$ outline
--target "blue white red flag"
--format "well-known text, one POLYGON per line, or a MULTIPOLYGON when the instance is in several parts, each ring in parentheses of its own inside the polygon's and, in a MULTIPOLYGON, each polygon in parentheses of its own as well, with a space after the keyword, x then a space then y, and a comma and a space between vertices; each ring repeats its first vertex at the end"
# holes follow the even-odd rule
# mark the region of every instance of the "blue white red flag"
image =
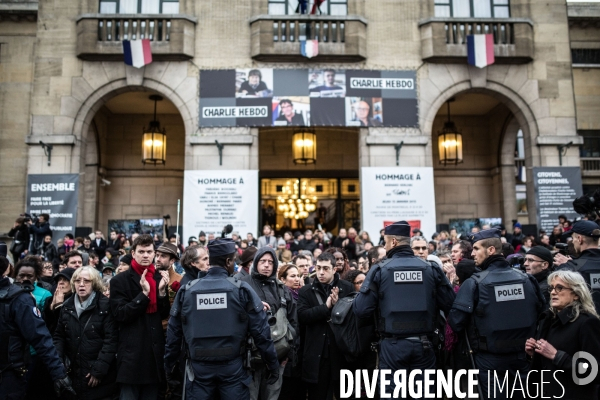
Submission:
POLYGON ((125 64, 130 65, 137 68, 140 68, 152 62, 151 48, 149 39, 139 39, 137 40, 124 40, 123 42, 124 60, 125 64))
POLYGON ((301 54, 305 57, 310 58, 314 57, 318 55, 318 41, 316 40, 308 40, 304 41, 300 41, 300 48, 301 54))
POLYGON ((467 36, 467 44, 468 64, 479 68, 483 68, 494 63, 495 62, 494 51, 494 42, 492 34, 476 34, 467 36))

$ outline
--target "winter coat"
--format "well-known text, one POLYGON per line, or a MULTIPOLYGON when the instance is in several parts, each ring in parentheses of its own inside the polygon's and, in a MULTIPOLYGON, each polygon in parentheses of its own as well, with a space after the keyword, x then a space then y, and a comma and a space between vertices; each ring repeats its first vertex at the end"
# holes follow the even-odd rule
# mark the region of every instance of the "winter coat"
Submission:
POLYGON ((295 331, 297 336, 299 331, 296 304, 289 291, 276 277, 278 265, 275 250, 269 247, 263 247, 258 250, 255 256, 249 275, 245 276, 241 280, 248 283, 254 290, 262 301, 270 305, 272 314, 275 315, 281 306, 281 298, 280 293, 283 293, 286 303, 287 310, 286 315, 289 323, 295 331), (273 270, 269 277, 258 273, 257 268, 258 260, 267 253, 271 253, 274 261, 273 270))
MULTIPOLYGON (((600 321, 596 316, 581 312, 576 320, 572 322, 572 307, 566 307, 554 317, 551 311, 546 311, 539 316, 538 323, 538 330, 535 336, 535 340, 544 339, 558 350, 553 361, 539 354, 534 353, 530 370, 552 370, 544 375, 550 377, 544 385, 539 397, 551 398, 553 396, 557 398, 563 395, 562 399, 598 399, 595 386, 600 382, 600 376, 597 375, 593 382, 586 385, 576 385, 572 378, 572 363, 574 354, 581 351, 591 354, 596 360, 600 360, 600 321), (555 372, 560 370, 564 372, 555 372)), ((528 382, 542 382, 542 377, 538 374, 528 378, 528 382)))
POLYGON ((56 247, 53 243, 44 243, 41 249, 40 255, 43 256, 45 261, 54 262, 58 257, 58 251, 56 247))
POLYGON ((118 375, 117 382, 127 384, 136 385, 157 383, 164 380, 164 357, 165 339, 162 327, 162 320, 169 316, 170 305, 168 296, 160 297, 158 293, 158 285, 162 276, 156 271, 154 277, 157 287, 157 312, 148 314, 146 310, 150 300, 143 293, 140 283, 141 276, 131 268, 112 278, 110 282, 110 301, 111 309, 119 330, 119 338, 117 362, 118 375))
POLYGON ((311 383, 317 383, 319 379, 319 367, 321 358, 326 356, 330 357, 332 369, 331 376, 340 377, 339 370, 345 368, 346 364, 344 356, 339 350, 332 331, 328 323, 331 316, 331 309, 327 308, 326 301, 330 294, 330 287, 339 287, 339 298, 345 297, 355 290, 353 285, 349 282, 340 279, 336 272, 331 285, 324 286, 316 279, 309 285, 304 286, 299 290, 298 313, 301 328, 304 333, 302 340, 303 349, 302 360, 302 377, 304 381, 311 383), (317 292, 321 295, 322 305, 317 298, 317 292))
POLYGON ((49 222, 39 223, 33 224, 29 227, 30 233, 33 233, 34 243, 33 251, 37 251, 37 249, 43 245, 45 236, 48 235, 52 235, 52 233, 49 222))
POLYGON ((60 316, 56 330, 53 336, 55 346, 61 359, 69 358, 70 363, 70 370, 69 374, 78 399, 99 399, 107 397, 115 393, 118 389, 116 382, 116 355, 118 339, 118 332, 110 308, 109 299, 97 291, 90 305, 78 317, 75 306, 76 295, 69 297, 61 308, 60 316), (88 373, 101 381, 96 387, 88 386, 88 373))
MULTIPOLYGON (((14 227, 8 232, 8 236, 14 238, 15 241, 21 242, 15 246, 15 253, 19 254, 28 249, 29 245, 30 238, 29 231, 29 227, 25 224, 21 224, 20 226, 14 227)), ((14 260, 15 264, 19 260, 14 260)))

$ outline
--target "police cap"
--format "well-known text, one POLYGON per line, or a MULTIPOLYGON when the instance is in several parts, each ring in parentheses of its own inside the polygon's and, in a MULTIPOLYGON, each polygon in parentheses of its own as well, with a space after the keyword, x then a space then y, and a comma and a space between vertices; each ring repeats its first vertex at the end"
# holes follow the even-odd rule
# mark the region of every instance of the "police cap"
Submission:
POLYGON ((563 236, 567 237, 572 235, 573 233, 577 233, 584 236, 595 238, 600 238, 600 226, 596 222, 587 220, 581 220, 574 223, 570 231, 564 233, 563 236))
POLYGON ((385 227, 384 233, 385 235, 396 236, 411 237, 411 226, 405 221, 399 221, 385 227))
POLYGON ((226 256, 236 252, 235 246, 235 242, 230 238, 218 238, 213 240, 208 243, 208 251, 211 257, 226 256))
POLYGON ((471 234, 469 237, 470 242, 473 244, 481 240, 495 238, 499 239, 501 236, 501 232, 499 229, 493 228, 491 229, 483 230, 477 233, 471 234))

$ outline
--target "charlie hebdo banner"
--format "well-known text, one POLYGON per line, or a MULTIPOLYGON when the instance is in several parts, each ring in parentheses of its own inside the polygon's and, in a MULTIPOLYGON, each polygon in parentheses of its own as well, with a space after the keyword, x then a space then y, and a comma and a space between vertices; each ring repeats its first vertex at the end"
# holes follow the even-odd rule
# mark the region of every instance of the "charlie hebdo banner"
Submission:
POLYGON ((380 230, 396 221, 405 220, 414 228, 418 228, 424 233, 426 237, 430 237, 436 230, 436 218, 433 171, 432 167, 363 167, 361 171, 361 197, 363 229, 367 231, 371 238, 378 238, 380 230))
POLYGON ((54 240, 63 236, 67 233, 75 233, 77 215, 79 174, 37 174, 35 175, 28 175, 27 192, 27 212, 33 217, 38 216, 43 213, 49 214, 51 231, 59 231, 53 235, 54 240))
POLYGON ((416 71, 337 70, 333 69, 260 69, 202 70, 200 74, 200 114, 199 125, 203 127, 226 126, 248 126, 252 127, 271 126, 344 126, 361 127, 375 126, 398 127, 416 127, 418 123, 416 80, 416 71))
POLYGON ((185 170, 184 175, 183 218, 183 237, 198 236, 199 232, 212 233, 219 235, 225 225, 231 224, 234 230, 244 235, 248 232, 255 232, 258 228, 258 192, 259 186, 257 170, 185 170))

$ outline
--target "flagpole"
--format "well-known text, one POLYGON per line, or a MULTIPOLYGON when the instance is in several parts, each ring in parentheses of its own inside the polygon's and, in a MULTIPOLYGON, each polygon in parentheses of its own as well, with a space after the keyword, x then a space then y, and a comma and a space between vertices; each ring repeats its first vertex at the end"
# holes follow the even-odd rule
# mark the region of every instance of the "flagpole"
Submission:
POLYGON ((180 211, 180 199, 178 199, 177 206, 177 218, 176 231, 176 235, 178 241, 179 239, 180 243, 178 244, 182 244, 181 243, 179 236, 179 229, 180 211))

